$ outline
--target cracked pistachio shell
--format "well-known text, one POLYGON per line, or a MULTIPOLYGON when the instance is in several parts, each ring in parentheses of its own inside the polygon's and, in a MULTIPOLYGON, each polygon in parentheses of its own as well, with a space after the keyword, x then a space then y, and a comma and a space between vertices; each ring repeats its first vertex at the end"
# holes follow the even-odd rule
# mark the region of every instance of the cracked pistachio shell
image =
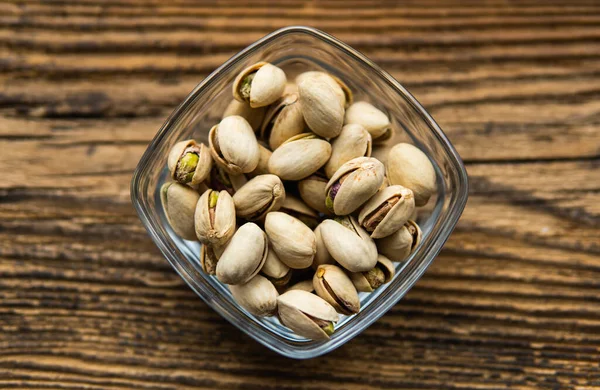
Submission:
POLYGON ((161 201, 165 214, 170 225, 175 233, 182 238, 188 240, 197 240, 194 228, 194 212, 200 195, 193 189, 187 186, 174 182, 170 182, 162 185, 160 192, 161 201))
POLYGON ((412 214, 415 208, 413 192, 408 188, 398 185, 394 185, 381 190, 368 201, 362 208, 359 214, 358 220, 361 226, 371 233, 371 237, 375 239, 388 236, 395 232, 405 224, 412 214))
POLYGON ((260 130, 261 138, 268 142, 271 149, 275 150, 288 139, 299 134, 303 133, 305 126, 304 120, 297 93, 293 93, 282 97, 269 108, 266 114, 260 130))
POLYGON ((331 154, 331 145, 327 141, 317 137, 311 133, 303 133, 289 139, 285 142, 273 152, 268 164, 270 172, 278 176, 283 180, 301 180, 311 175, 321 168, 327 161, 331 154))
POLYGON ((418 148, 410 144, 405 143, 401 143, 396 145, 388 152, 387 175, 391 184, 397 184, 409 188, 414 192, 415 204, 418 207, 424 206, 428 201, 431 196, 436 190, 436 176, 434 168, 428 157, 418 148))
POLYGON ((296 77, 296 83, 299 84, 303 81, 308 78, 314 78, 318 80, 331 86, 344 108, 346 108, 353 103, 353 96, 352 92, 348 86, 340 79, 336 77, 325 72, 317 71, 309 71, 301 74, 296 77))
POLYGON ((329 303, 316 295, 302 290, 292 290, 286 292, 278 297, 278 312, 279 318, 284 325, 292 330, 299 335, 314 340, 325 340, 329 339, 329 335, 333 333, 333 326, 339 319, 339 315, 329 303), (329 329, 327 332, 322 328, 329 329))
POLYGON ((318 174, 309 176, 309 177, 298 182, 298 190, 303 201, 312 208, 321 213, 328 215, 332 214, 330 210, 328 210, 325 204, 325 200, 326 196, 325 189, 327 185, 328 179, 318 174))
POLYGON ((212 159, 208 148, 203 143, 199 143, 191 139, 178 142, 172 147, 168 156, 167 164, 172 179, 178 181, 179 183, 188 185, 196 189, 209 175, 212 165, 212 159), (190 152, 198 156, 195 169, 191 178, 179 169, 181 166, 183 157, 190 152))
POLYGON ((314 229, 319 223, 319 218, 318 213, 307 205, 301 200, 296 197, 291 195, 287 195, 280 209, 280 211, 284 212, 298 219, 307 225, 309 228, 314 229))
POLYGON ((217 264, 216 271, 217 278, 223 283, 233 285, 244 284, 258 273, 266 260, 268 252, 268 242, 265 233, 255 223, 246 223, 237 230, 227 245, 217 264))
POLYGON ((296 218, 284 213, 275 211, 268 213, 265 220, 265 229, 273 249, 281 261, 285 263, 288 267, 295 269, 302 269, 311 266, 316 250, 316 243, 313 231, 302 222, 296 218))
POLYGON ((250 125, 254 131, 258 131, 261 125, 265 115, 266 109, 265 107, 252 108, 248 103, 244 102, 240 102, 237 100, 233 99, 226 108, 223 114, 223 118, 230 116, 240 116, 244 118, 250 125))
POLYGON ((239 73, 233 83, 233 95, 235 99, 241 102, 248 102, 252 108, 262 107, 270 105, 282 96, 287 82, 286 76, 283 70, 271 64, 264 62, 260 62, 248 67, 239 73), (246 77, 253 74, 254 75, 250 83, 249 89, 248 93, 242 92, 246 77))
POLYGON ((261 274, 262 274, 266 277, 278 288, 286 285, 289 281, 292 275, 290 268, 281 261, 274 251, 270 249, 265 262, 261 270, 261 274))
POLYGON ((356 273, 350 273, 350 277, 357 290, 361 292, 372 292, 381 285, 389 283, 393 278, 395 274, 395 268, 393 264, 389 259, 382 255, 378 255, 376 267, 368 271, 356 273))
POLYGON ((305 121, 309 128, 315 133, 325 138, 333 138, 338 136, 342 128, 344 117, 344 108, 332 86, 317 79, 310 77, 303 80, 298 86, 301 106, 305 121))
POLYGON ((345 111, 344 124, 360 124, 370 133, 374 142, 384 141, 390 138, 393 134, 393 133, 390 121, 386 114, 369 103, 362 101, 353 104, 345 111))
POLYGON ((288 291, 295 290, 300 290, 305 291, 311 293, 314 291, 314 288, 312 280, 305 280, 297 283, 287 289, 286 292, 288 291))
POLYGON ((205 245, 201 245, 200 256, 200 262, 203 270, 206 274, 211 275, 215 275, 216 271, 216 266, 225 248, 225 245, 221 246, 205 245))
POLYGON ((355 211, 375 194, 376 194, 384 179, 385 173, 385 168, 379 160, 368 157, 357 157, 343 164, 335 173, 331 178, 326 187, 326 205, 337 215, 347 215, 355 211))
POLYGON ((350 315, 358 313, 360 309, 360 303, 356 288, 350 279, 342 269, 335 265, 330 265, 326 264, 318 267, 313 278, 313 284, 316 293, 334 307, 337 312, 341 314, 350 315))
POLYGON ((219 191, 207 190, 200 198, 197 204, 194 215, 196 236, 201 243, 222 246, 233 236, 236 228, 236 215, 234 203, 230 194, 226 191, 219 191))
POLYGON ((354 217, 347 217, 339 218, 340 222, 333 220, 326 220, 321 223, 321 234, 328 252, 338 263, 350 272, 364 272, 374 267, 377 261, 377 248, 374 242, 365 230, 360 227, 354 217))
POLYGON ((316 270, 320 265, 325 264, 335 264, 335 261, 328 251, 323 240, 321 232, 321 224, 319 224, 314 230, 315 237, 316 241, 316 250, 315 257, 312 264, 312 268, 316 270))
POLYGON ((211 129, 208 136, 211 154, 215 162, 221 166, 227 172, 235 175, 252 172, 257 166, 260 158, 260 151, 256 137, 252 129, 246 120, 239 116, 230 116, 225 118, 211 129))
POLYGON ((256 275, 245 284, 235 285, 230 285, 229 288, 236 302, 250 313, 256 316, 263 317, 272 316, 276 314, 277 310, 277 299, 279 295, 273 284, 266 278, 260 275, 256 275))
POLYGON ((272 174, 266 174, 257 176, 249 181, 234 194, 233 199, 237 216, 249 220, 258 220, 264 217, 268 212, 277 210, 281 207, 286 196, 284 186, 280 178, 272 174))
POLYGON ((397 262, 404 261, 417 247, 421 241, 422 233, 418 224, 411 220, 408 220, 403 227, 391 235, 383 238, 376 241, 379 252, 384 255, 392 261, 397 262))
POLYGON ((371 136, 363 126, 358 124, 348 124, 343 127, 339 136, 333 140, 331 144, 332 150, 331 156, 324 168, 327 177, 332 177, 339 168, 345 163, 357 157, 370 157, 372 149, 372 141, 371 136))
POLYGON ((259 143, 259 150, 260 154, 259 161, 257 167, 253 171, 248 174, 248 176, 253 177, 260 175, 269 174, 268 167, 268 162, 273 152, 259 143))

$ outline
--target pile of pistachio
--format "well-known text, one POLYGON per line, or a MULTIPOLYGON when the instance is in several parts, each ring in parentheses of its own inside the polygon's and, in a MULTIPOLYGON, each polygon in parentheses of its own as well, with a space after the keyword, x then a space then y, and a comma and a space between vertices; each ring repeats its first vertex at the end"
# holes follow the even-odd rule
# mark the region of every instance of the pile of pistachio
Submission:
POLYGON ((281 323, 300 335, 312 339, 329 339, 341 314, 352 315, 360 311, 359 292, 371 292, 393 279, 395 271, 394 262, 402 262, 414 251, 421 239, 421 231, 416 222, 416 207, 424 206, 435 191, 435 171, 424 152, 409 144, 388 145, 386 165, 371 156, 373 146, 383 145, 392 137, 393 129, 387 115, 367 102, 353 102, 353 94, 343 81, 322 71, 304 72, 289 83, 283 70, 269 63, 261 62, 242 70, 233 83, 233 99, 224 112, 223 119, 210 130, 207 145, 189 139, 174 145, 167 159, 172 180, 161 187, 161 198, 165 212, 173 231, 184 239, 201 241, 200 262, 204 271, 227 285, 238 304, 255 316, 278 316, 281 323))

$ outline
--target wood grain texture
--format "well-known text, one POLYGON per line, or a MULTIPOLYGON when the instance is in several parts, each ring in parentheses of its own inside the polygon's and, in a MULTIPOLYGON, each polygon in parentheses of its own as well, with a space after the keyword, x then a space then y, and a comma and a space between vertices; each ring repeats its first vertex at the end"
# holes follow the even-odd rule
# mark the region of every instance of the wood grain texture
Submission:
POLYGON ((115 389, 261 388, 266 389, 374 388, 463 389, 600 388, 600 4, 596 1, 406 1, 326 0, 315 2, 284 0, 275 7, 267 1, 255 0, 251 7, 240 1, 78 0, 5 0, 0 5, 0 319, 0 388, 115 389), (410 89, 438 121, 466 162, 471 181, 470 199, 461 221, 433 266, 400 303, 360 336, 329 355, 308 361, 285 360, 254 342, 214 313, 179 279, 149 239, 129 203, 129 182, 134 166, 164 119, 199 81, 238 50, 278 27, 304 23, 326 30, 365 53, 410 89))

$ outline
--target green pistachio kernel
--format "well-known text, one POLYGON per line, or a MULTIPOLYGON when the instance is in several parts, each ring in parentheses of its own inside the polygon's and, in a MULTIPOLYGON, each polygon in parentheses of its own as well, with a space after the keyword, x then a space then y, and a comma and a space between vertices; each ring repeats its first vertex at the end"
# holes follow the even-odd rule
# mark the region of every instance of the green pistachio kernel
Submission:
POLYGON ((333 322, 328 322, 326 326, 321 327, 326 334, 330 336, 331 335, 334 333, 334 326, 333 322))
POLYGON ((385 275, 383 271, 378 267, 376 267, 364 273, 363 274, 372 288, 375 289, 379 287, 384 284, 385 280, 385 275))
POLYGON ((325 200, 325 205, 328 210, 332 212, 334 211, 333 206, 333 200, 330 195, 329 192, 325 200))
POLYGON ((209 196, 209 207, 212 208, 216 207, 217 201, 219 196, 219 192, 215 191, 212 191, 209 196))
POLYGON ((250 95, 251 85, 254 78, 256 74, 256 72, 255 72, 248 75, 243 79, 239 88, 239 92, 241 97, 246 101, 250 99, 250 95))
POLYGON ((189 183, 192 179, 199 161, 199 157, 197 153, 188 152, 180 159, 177 170, 177 177, 178 181, 185 183, 189 183))

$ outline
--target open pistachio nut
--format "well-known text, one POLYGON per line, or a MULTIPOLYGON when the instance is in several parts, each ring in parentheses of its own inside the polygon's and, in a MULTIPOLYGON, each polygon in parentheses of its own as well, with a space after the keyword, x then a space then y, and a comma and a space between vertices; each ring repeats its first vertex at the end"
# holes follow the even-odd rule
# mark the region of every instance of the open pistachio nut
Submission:
POLYGON ((187 140, 176 143, 171 149, 168 158, 167 164, 172 179, 182 184, 188 185, 196 189, 199 184, 207 178, 210 172, 212 164, 212 159, 208 148, 202 143, 197 143, 193 140, 187 140))
POLYGON ((241 102, 235 99, 233 99, 226 108, 223 114, 223 118, 236 115, 245 118, 255 132, 259 130, 264 117, 266 111, 266 107, 251 108, 249 104, 245 102, 241 102))
POLYGON ((217 278, 223 283, 232 285, 243 284, 247 282, 259 272, 266 260, 268 252, 268 241, 265 233, 255 223, 246 223, 239 228, 233 236, 227 245, 217 264, 216 271, 217 278))
POLYGON ((326 207, 337 215, 346 215, 355 211, 378 191, 384 179, 385 171, 383 164, 376 159, 368 157, 357 157, 343 164, 335 173, 331 178, 326 187, 326 207))
POLYGON ((323 83, 329 84, 335 92, 344 108, 346 108, 353 103, 353 94, 350 88, 340 79, 336 77, 325 72, 319 71, 310 71, 299 74, 296 78, 296 83, 299 84, 303 81, 308 78, 314 78, 318 80, 323 83))
POLYGON ((280 288, 286 286, 289 282, 292 276, 292 272, 290 268, 282 262, 273 250, 269 250, 266 260, 261 270, 261 274, 271 281, 275 287, 280 288))
POLYGON ((303 133, 305 126, 304 120, 299 101, 299 97, 297 93, 285 95, 272 105, 268 109, 260 129, 261 138, 268 143, 271 149, 275 150, 288 139, 299 134, 303 133))
POLYGON ((327 141, 322 139, 311 133, 302 133, 287 140, 273 152, 268 164, 269 171, 278 176, 283 180, 301 180, 311 175, 321 168, 327 161, 331 154, 331 145, 327 141))
POLYGON ((352 104, 345 112, 344 124, 361 124, 371 135, 374 143, 386 141, 393 136, 393 132, 390 121, 387 115, 369 103, 362 101, 352 104))
POLYGON ((397 184, 409 188, 414 192, 415 204, 418 207, 424 206, 435 192, 436 188, 436 176, 434 168, 428 157, 418 148, 410 144, 405 143, 401 143, 394 146, 389 152, 387 160, 387 175, 391 184, 397 184))
POLYGON ((326 196, 325 189, 327 185, 328 179, 318 172, 317 173, 306 178, 298 182, 298 189, 300 196, 305 203, 318 212, 328 215, 332 214, 325 204, 325 200, 326 196))
POLYGON ((391 235, 383 238, 376 241, 377 247, 380 253, 388 257, 391 261, 398 262, 404 261, 418 246, 421 240, 422 234, 421 230, 417 223, 411 220, 408 220, 403 227, 391 235))
POLYGON ((225 248, 225 246, 217 246, 209 245, 203 244, 205 245, 201 245, 200 254, 200 262, 203 270, 206 274, 211 275, 215 275, 217 263, 225 248))
POLYGON ((236 213, 233 199, 227 191, 214 191, 209 189, 201 195, 197 203, 194 216, 196 236, 201 243, 221 246, 228 242, 235 232, 236 226, 236 213))
POLYGON ((314 229, 320 222, 319 218, 318 213, 307 205, 301 200, 291 195, 287 195, 280 209, 280 211, 284 212, 298 219, 308 226, 310 229, 314 229))
POLYGON ((255 134, 247 121, 240 116, 230 116, 225 118, 217 125, 213 126, 208 135, 210 151, 214 161, 229 173, 234 174, 248 173, 253 171, 257 167, 260 157, 260 152, 255 134))
POLYGON ((247 102, 252 108, 268 106, 281 97, 284 91, 287 80, 284 71, 274 65, 264 62, 259 62, 248 67, 238 74, 233 83, 233 95, 235 99, 241 102, 247 102))
POLYGON ((219 191, 226 190, 231 196, 244 185, 245 185, 248 180, 244 174, 236 174, 238 175, 231 174, 226 171, 217 164, 213 164, 210 174, 207 180, 203 183, 207 189, 210 188, 219 191))
POLYGON ((347 315, 351 315, 359 312, 360 308, 360 303, 356 289, 351 280, 344 271, 335 265, 325 264, 318 267, 314 275, 313 280, 314 289, 318 296, 324 299, 335 308, 338 313, 347 315))
POLYGON ((285 263, 288 267, 295 269, 301 269, 309 267, 312 263, 316 250, 316 243, 314 234, 312 230, 299 220, 285 213, 275 211, 267 214, 265 221, 265 229, 273 249, 281 261, 285 263))
POLYGON ((278 297, 278 313, 280 321, 287 327, 299 335, 314 340, 327 340, 333 334, 335 324, 339 319, 338 314, 330 304, 318 296, 300 289, 288 291, 278 297))
POLYGON ((161 201, 165 214, 170 225, 175 233, 182 238, 188 240, 197 240, 194 228, 194 212, 200 195, 193 189, 188 186, 180 184, 176 182, 169 182, 162 185, 160 192, 161 201))
POLYGON ((303 80, 298 85, 299 94, 302 111, 305 121, 309 128, 315 133, 325 138, 333 138, 338 136, 341 131, 344 119, 344 107, 335 90, 330 84, 321 81, 312 77, 303 80))
POLYGON ((395 268, 393 264, 389 259, 382 255, 378 255, 377 262, 375 267, 365 272, 351 273, 350 276, 352 282, 358 291, 363 292, 372 292, 382 285, 390 282, 393 278, 395 274, 395 268))
POLYGON ((332 177, 339 168, 345 163, 357 157, 370 157, 372 149, 372 143, 371 136, 363 126, 358 124, 348 124, 343 127, 341 132, 338 137, 333 140, 331 144, 332 150, 331 156, 324 168, 327 177, 332 177))
POLYGON ((398 185, 394 185, 381 190, 368 201, 362 208, 359 214, 358 219, 359 223, 367 232, 371 233, 371 237, 376 239, 388 236, 400 229, 408 220, 412 214, 415 208, 413 192, 408 188, 398 185))
POLYGON ((280 178, 275 175, 269 174, 257 176, 249 181, 234 194, 233 199, 237 216, 252 221, 262 219, 268 212, 278 210, 281 206, 286 196, 284 186, 280 178))
POLYGON ((274 316, 277 312, 277 299, 279 295, 273 284, 266 278, 260 275, 256 275, 245 284, 235 285, 230 285, 229 288, 235 301, 241 306, 249 312, 254 315, 261 317, 274 316))
POLYGON ((374 267, 377 261, 377 248, 374 241, 365 230, 361 228, 356 220, 350 216, 344 217, 337 217, 333 220, 329 219, 322 222, 320 226, 320 232, 327 250, 332 257, 341 265, 350 272, 362 272, 367 271, 374 267))
POLYGON ((312 264, 312 268, 316 270, 320 265, 325 264, 334 264, 335 261, 328 251, 323 240, 321 232, 321 224, 319 224, 314 230, 315 237, 316 241, 316 251, 314 259, 312 264))

